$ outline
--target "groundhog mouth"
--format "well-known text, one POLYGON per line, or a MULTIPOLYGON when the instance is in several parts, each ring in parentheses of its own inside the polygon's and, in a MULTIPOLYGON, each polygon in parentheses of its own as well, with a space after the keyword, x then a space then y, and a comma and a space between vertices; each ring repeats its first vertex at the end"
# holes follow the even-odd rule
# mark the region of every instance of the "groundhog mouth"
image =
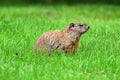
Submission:
POLYGON ((90 28, 87 29, 83 32, 79 34, 83 34, 86 33, 89 29, 90 28))

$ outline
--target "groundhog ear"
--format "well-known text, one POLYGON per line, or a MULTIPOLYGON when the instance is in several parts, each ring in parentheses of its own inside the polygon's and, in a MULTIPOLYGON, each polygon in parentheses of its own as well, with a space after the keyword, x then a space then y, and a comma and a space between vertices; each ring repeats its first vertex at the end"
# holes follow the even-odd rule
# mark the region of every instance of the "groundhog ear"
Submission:
POLYGON ((70 28, 74 27, 74 23, 70 23, 69 29, 70 28))

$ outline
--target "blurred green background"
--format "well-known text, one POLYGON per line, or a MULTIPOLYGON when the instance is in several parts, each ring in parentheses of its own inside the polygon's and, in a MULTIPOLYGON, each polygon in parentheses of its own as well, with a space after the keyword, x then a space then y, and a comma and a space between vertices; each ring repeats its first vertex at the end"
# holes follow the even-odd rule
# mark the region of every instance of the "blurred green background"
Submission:
POLYGON ((20 3, 20 2, 23 3, 46 3, 44 4, 48 3, 46 4, 56 3, 54 4, 59 3, 66 3, 70 4, 73 3, 71 4, 76 3, 101 3, 114 4, 120 4, 120 0, 0 0, 0 3, 17 3, 15 2, 20 3))

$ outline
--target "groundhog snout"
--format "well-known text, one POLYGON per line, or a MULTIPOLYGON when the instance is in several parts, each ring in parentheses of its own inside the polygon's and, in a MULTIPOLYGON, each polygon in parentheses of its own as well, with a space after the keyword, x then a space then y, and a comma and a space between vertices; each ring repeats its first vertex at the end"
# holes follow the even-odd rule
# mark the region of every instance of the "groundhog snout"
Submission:
POLYGON ((87 28, 87 31, 90 27, 91 26, 87 26, 86 30, 87 28))
POLYGON ((89 26, 88 26, 83 27, 87 30, 91 27, 89 26))

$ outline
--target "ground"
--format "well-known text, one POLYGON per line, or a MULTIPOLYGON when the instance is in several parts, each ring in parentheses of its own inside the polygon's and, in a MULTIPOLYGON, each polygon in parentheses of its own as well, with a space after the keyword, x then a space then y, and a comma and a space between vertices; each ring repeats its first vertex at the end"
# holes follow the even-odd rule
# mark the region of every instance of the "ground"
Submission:
POLYGON ((120 80, 120 25, 120 6, 116 5, 94 4, 83 5, 85 4, 70 5, 66 5, 61 5, 17 5, 10 5, 0 6, 0 76, 1 80, 32 80, 30 79, 37 80, 90 80, 120 80), (86 34, 82 35, 76 55, 66 55, 62 53, 60 53, 54 52, 50 57, 48 56, 43 55, 43 56, 32 51, 33 45, 35 40, 38 36, 44 32, 51 30, 62 29, 70 22, 80 22, 85 23, 90 25, 90 29, 89 30, 86 34))

